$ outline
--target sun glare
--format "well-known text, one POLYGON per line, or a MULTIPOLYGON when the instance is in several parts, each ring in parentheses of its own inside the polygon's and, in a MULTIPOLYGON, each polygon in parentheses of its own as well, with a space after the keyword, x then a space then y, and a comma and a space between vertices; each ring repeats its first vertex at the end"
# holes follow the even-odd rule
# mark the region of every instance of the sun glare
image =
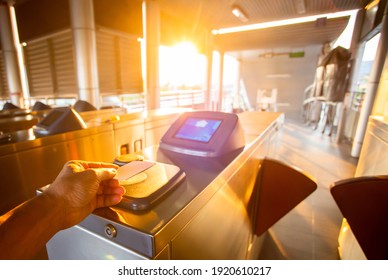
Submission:
POLYGON ((160 46, 160 80, 161 86, 167 86, 176 88, 181 87, 188 87, 201 86, 204 80, 205 64, 206 61, 204 56, 198 53, 197 48, 191 43, 187 42, 183 42, 171 47, 160 46))

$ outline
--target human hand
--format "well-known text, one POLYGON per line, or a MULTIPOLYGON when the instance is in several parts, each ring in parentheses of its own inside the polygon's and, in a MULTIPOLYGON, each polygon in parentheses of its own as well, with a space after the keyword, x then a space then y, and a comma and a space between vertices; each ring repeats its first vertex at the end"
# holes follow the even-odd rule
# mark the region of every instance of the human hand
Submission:
POLYGON ((62 229, 67 228, 79 223, 97 208, 111 206, 119 203, 125 191, 119 184, 118 180, 112 178, 116 175, 117 166, 113 164, 74 160, 66 163, 56 179, 44 193, 55 203, 62 207, 63 211, 63 216, 62 229))

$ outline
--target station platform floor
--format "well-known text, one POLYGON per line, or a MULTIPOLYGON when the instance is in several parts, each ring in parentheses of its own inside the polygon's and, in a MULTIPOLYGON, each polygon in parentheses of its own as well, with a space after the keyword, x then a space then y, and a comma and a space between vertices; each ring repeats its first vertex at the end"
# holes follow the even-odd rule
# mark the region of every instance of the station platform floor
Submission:
POLYGON ((301 169, 315 178, 318 184, 318 189, 273 226, 268 231, 259 259, 270 260, 338 260, 338 238, 342 221, 342 215, 330 194, 329 187, 331 183, 340 180, 354 177, 358 159, 350 157, 351 143, 336 143, 334 136, 330 136, 326 133, 305 124, 300 116, 286 115, 285 122, 283 127, 282 140, 277 159, 301 169))

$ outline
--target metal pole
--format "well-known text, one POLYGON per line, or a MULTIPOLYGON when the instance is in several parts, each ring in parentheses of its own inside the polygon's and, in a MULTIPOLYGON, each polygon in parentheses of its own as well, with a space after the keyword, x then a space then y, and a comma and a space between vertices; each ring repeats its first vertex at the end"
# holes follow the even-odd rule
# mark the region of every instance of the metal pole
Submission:
POLYGON ((206 81, 205 102, 205 109, 207 110, 211 110, 211 106, 212 88, 212 78, 213 72, 212 74, 213 68, 213 57, 214 39, 212 34, 210 32, 207 37, 206 51, 207 65, 206 81))
POLYGON ((357 78, 362 60, 362 55, 364 52, 365 47, 365 43, 359 43, 361 30, 362 30, 362 25, 364 18, 365 12, 362 8, 362 10, 358 11, 355 22, 354 27, 350 48, 352 55, 350 76, 348 92, 350 95, 342 102, 338 124, 337 132, 336 137, 336 143, 340 143, 343 139, 345 127, 346 117, 351 109, 351 97, 357 89, 357 78))
POLYGON ((369 117, 372 111, 373 105, 376 95, 378 87, 380 80, 380 78, 387 54, 388 46, 388 18, 387 16, 388 4, 385 9, 382 21, 382 25, 380 34, 380 38, 374 62, 371 71, 369 80, 364 99, 356 132, 352 147, 351 156, 354 157, 359 157, 361 150, 367 126, 369 117))
POLYGON ((144 89, 147 101, 147 110, 160 108, 160 97, 159 74, 159 55, 160 33, 160 14, 158 2, 151 0, 144 0, 142 8, 143 10, 143 30, 145 54, 145 66, 144 89))
POLYGON ((222 52, 220 52, 220 56, 219 75, 219 88, 218 95, 216 101, 216 110, 218 111, 222 111, 223 107, 223 86, 224 68, 224 58, 225 54, 222 50, 222 52))
POLYGON ((0 31, 3 57, 6 70, 7 80, 11 102, 15 105, 20 107, 24 107, 23 100, 23 89, 21 77, 21 72, 22 58, 20 48, 19 37, 17 28, 16 19, 14 8, 9 2, 1 1, 0 4, 0 23, 1 29, 0 31))
POLYGON ((79 99, 87 101, 92 104, 97 108, 99 108, 100 99, 99 98, 99 87, 98 78, 97 59, 96 40, 93 5, 93 0, 69 0, 70 8, 71 22, 73 34, 75 58, 77 71, 78 89, 78 95, 79 99))

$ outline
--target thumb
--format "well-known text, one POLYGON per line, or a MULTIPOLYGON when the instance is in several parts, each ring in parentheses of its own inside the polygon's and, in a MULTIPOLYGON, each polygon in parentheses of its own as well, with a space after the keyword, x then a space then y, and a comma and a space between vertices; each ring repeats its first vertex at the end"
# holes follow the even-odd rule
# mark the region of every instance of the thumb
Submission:
POLYGON ((97 168, 96 170, 95 168, 96 175, 98 179, 100 182, 103 181, 111 179, 117 174, 116 169, 112 168, 97 168))

